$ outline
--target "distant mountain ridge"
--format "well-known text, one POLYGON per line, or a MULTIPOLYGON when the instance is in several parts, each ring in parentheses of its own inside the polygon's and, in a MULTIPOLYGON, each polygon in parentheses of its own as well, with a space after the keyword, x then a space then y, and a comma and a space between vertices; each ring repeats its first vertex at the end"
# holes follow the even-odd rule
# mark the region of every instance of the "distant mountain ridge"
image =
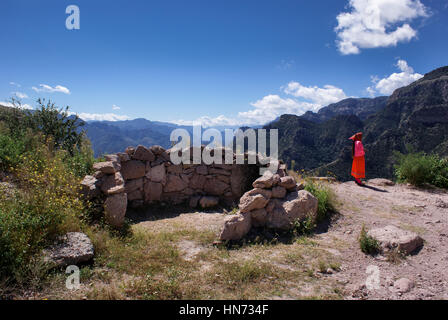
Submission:
MULTIPOLYGON (((363 112, 357 115, 339 115, 329 120, 324 120, 326 115, 313 114, 305 116, 284 115, 277 121, 272 123, 264 128, 279 129, 279 157, 290 164, 293 159, 296 164, 295 169, 314 169, 316 174, 326 175, 328 171, 333 173, 342 180, 350 179, 351 157, 351 144, 348 139, 354 132, 363 131, 364 135, 364 144, 366 151, 366 160, 367 174, 369 178, 393 176, 393 151, 406 152, 407 146, 411 146, 415 151, 434 152, 442 156, 448 156, 448 66, 440 68, 428 73, 421 79, 405 87, 397 89, 389 98, 381 97, 375 101, 364 100, 369 104, 369 110, 379 109, 376 113, 369 115, 363 112), (387 100, 385 106, 380 109, 383 100, 387 100)), ((328 110, 322 110, 321 114, 330 114, 328 110)), ((338 105, 343 105, 346 101, 341 101, 338 105)), ((352 110, 360 110, 356 107, 352 110)))

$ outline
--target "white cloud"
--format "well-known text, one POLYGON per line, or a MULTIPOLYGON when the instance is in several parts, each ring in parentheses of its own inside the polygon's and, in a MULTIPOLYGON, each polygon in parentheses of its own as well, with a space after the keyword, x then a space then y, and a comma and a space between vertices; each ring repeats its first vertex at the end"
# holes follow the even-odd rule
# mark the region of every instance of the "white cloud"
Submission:
POLYGON ((16 96, 16 97, 20 99, 24 99, 28 98, 28 95, 26 93, 18 92, 12 92, 12 94, 16 96))
POLYGON ((316 87, 307 87, 303 86, 297 82, 290 82, 284 89, 284 93, 294 96, 295 98, 284 98, 277 95, 268 95, 250 104, 254 109, 238 113, 237 117, 231 118, 221 115, 214 118, 206 116, 197 119, 193 121, 179 120, 173 122, 183 125, 192 125, 196 123, 201 123, 203 127, 218 126, 227 126, 258 125, 266 124, 283 114, 290 114, 301 115, 308 111, 317 111, 321 108, 329 104, 334 103, 347 98, 343 90, 334 86, 327 85, 322 88, 316 87), (309 101, 298 100, 297 98, 301 98, 309 101))
POLYGON ((297 82, 290 82, 284 90, 285 93, 292 95, 299 98, 303 98, 309 100, 313 103, 321 106, 325 106, 329 104, 334 103, 347 98, 343 90, 334 86, 330 85, 325 85, 322 89, 316 86, 312 87, 308 87, 304 86, 297 82))
POLYGON ((379 92, 381 94, 386 95, 390 95, 397 89, 408 85, 413 82, 418 80, 424 76, 418 73, 414 73, 414 69, 408 65, 405 60, 400 59, 395 66, 402 72, 398 73, 393 73, 387 77, 380 79, 376 77, 372 77, 372 82, 374 85, 366 89, 370 96, 375 96, 375 94, 379 92))
POLYGON ((10 102, 1 102, 0 100, 0 105, 8 107, 18 107, 20 109, 26 110, 30 110, 34 109, 33 107, 28 104, 15 105, 10 102))
POLYGON ((120 110, 121 108, 119 106, 113 105, 112 108, 114 110, 120 110))
POLYGON ((12 86, 19 87, 21 87, 21 85, 17 83, 13 82, 8 83, 12 86))
POLYGON ((39 88, 33 86, 32 89, 37 92, 48 92, 52 93, 54 92, 58 92, 66 94, 70 94, 70 90, 64 86, 58 85, 54 87, 44 84, 40 84, 39 87, 39 88))
POLYGON ((79 113, 69 112, 69 115, 72 115, 77 114, 82 120, 89 121, 117 121, 130 120, 131 118, 125 115, 119 115, 111 113, 100 114, 86 113, 79 113))
POLYGON ((360 49, 371 48, 396 46, 399 42, 407 42, 416 37, 417 33, 408 23, 416 18, 429 16, 428 9, 418 0, 349 0, 349 6, 352 11, 340 13, 337 17, 338 24, 334 31, 338 34, 336 43, 339 50, 344 55, 360 53, 360 49))

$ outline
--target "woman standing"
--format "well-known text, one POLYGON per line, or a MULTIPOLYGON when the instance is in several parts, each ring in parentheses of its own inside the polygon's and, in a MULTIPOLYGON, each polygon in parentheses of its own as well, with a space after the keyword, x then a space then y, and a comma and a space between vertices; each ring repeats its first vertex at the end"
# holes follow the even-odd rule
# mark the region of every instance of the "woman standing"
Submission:
POLYGON ((355 179, 355 180, 358 185, 362 185, 362 181, 359 179, 365 178, 365 154, 362 142, 361 143, 362 137, 362 132, 359 132, 348 139, 353 140, 352 150, 352 154, 353 162, 352 167, 351 174, 355 179))

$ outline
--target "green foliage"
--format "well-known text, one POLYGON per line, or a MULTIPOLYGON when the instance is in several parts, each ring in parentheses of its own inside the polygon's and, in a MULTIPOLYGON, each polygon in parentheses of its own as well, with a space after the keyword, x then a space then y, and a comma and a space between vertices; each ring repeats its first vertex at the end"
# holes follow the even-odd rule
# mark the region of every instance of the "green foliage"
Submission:
POLYGON ((358 240, 360 245, 361 251, 367 254, 375 254, 379 252, 380 250, 380 245, 378 241, 374 238, 368 235, 364 225, 363 225, 361 230, 360 235, 358 240))
POLYGON ((399 182, 407 182, 413 185, 418 186, 428 183, 441 188, 448 188, 448 159, 439 157, 438 155, 428 155, 424 153, 415 153, 411 152, 407 154, 402 154, 398 152, 395 152, 396 163, 395 166, 395 174, 399 182))
POLYGON ((18 188, 13 192, 0 189, 0 281, 5 279, 15 282, 29 282, 31 276, 39 274, 45 269, 44 264, 40 263, 41 250, 58 236, 67 232, 80 230, 81 219, 89 207, 79 196, 80 190, 80 178, 91 172, 94 159, 90 144, 83 132, 79 131, 79 124, 77 117, 69 117, 67 109, 59 110, 51 103, 45 104, 39 99, 39 108, 33 112, 20 109, 20 103, 13 101, 18 108, 0 108, 0 170, 12 172, 13 182, 18 188))
POLYGON ((312 233, 316 226, 315 221, 312 216, 308 216, 307 218, 301 221, 298 219, 294 221, 292 229, 292 233, 296 236, 309 235, 312 233))
POLYGON ((322 183, 318 183, 310 179, 306 180, 305 190, 309 191, 314 196, 318 199, 318 203, 317 222, 320 222, 329 216, 335 209, 334 203, 335 197, 334 192, 326 185, 322 183))

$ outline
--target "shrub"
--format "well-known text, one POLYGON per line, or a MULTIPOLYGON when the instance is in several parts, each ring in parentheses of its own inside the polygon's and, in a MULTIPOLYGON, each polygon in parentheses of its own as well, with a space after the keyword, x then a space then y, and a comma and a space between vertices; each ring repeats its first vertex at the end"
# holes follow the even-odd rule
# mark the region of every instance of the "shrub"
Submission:
POLYGON ((361 251, 367 254, 375 254, 379 252, 380 250, 380 245, 378 241, 374 238, 368 235, 364 225, 363 225, 360 233, 359 240, 361 251))
POLYGON ((314 196, 318 199, 318 203, 317 222, 321 221, 328 217, 330 213, 335 211, 335 207, 334 203, 335 197, 334 192, 326 185, 322 183, 318 183, 310 179, 306 180, 305 190, 309 191, 314 196))
POLYGON ((437 155, 428 155, 424 153, 413 153, 403 154, 396 152, 395 155, 396 160, 395 169, 395 174, 399 182, 407 182, 416 186, 421 186, 426 183, 428 183, 441 188, 448 188, 448 159, 441 158, 437 155))
POLYGON ((13 170, 19 187, 13 196, 2 193, 0 197, 0 277, 13 276, 15 280, 25 278, 36 256, 44 246, 49 244, 57 236, 69 231, 77 231, 80 227, 79 218, 84 210, 85 206, 78 196, 80 190, 79 179, 65 166, 63 153, 59 152, 55 154, 49 151, 47 146, 42 145, 31 152, 28 152, 20 156, 20 165, 13 170))

